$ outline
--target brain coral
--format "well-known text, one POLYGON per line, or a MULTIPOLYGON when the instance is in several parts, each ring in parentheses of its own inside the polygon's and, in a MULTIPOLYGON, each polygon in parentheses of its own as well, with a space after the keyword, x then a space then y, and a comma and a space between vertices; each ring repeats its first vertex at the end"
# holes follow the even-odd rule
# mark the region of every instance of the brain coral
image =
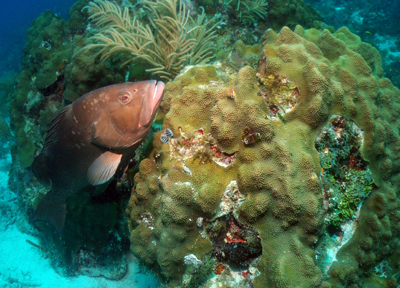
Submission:
MULTIPOLYGON (((131 250, 166 283, 172 286, 191 283, 194 278, 190 271, 203 272, 213 256, 217 262, 220 249, 211 231, 217 230, 216 222, 221 222, 221 215, 230 215, 243 227, 255 229, 262 244, 262 254, 257 261, 245 264, 245 268, 254 278, 254 287, 363 287, 369 271, 397 249, 400 215, 397 195, 400 183, 399 126, 400 92, 382 74, 380 57, 375 48, 362 42, 345 27, 332 34, 327 30, 305 29, 298 25, 293 32, 285 26, 279 34, 268 30, 258 73, 249 67, 242 68, 234 77, 227 77, 223 68, 210 66, 189 68, 167 85, 161 109, 165 116, 163 129, 170 128, 174 134, 166 144, 160 140, 161 131, 156 135, 152 154, 140 164, 129 205, 131 237, 131 250), (315 246, 324 232, 324 217, 322 179, 319 156, 315 148, 315 138, 333 115, 341 115, 355 122, 363 132, 362 156, 369 164, 376 186, 362 205, 358 226, 353 236, 337 253, 337 259, 326 274, 316 264, 315 246), (297 101, 278 100, 286 92, 297 101), (190 262, 192 253, 198 261, 190 262)), ((223 236, 226 243, 247 243, 251 240, 240 234, 231 219, 230 230, 223 236)), ((217 277, 225 277, 219 268, 214 271, 217 277)), ((205 287, 211 286, 211 280, 203 280, 205 287)), ((250 274, 242 272, 242 279, 250 274)))

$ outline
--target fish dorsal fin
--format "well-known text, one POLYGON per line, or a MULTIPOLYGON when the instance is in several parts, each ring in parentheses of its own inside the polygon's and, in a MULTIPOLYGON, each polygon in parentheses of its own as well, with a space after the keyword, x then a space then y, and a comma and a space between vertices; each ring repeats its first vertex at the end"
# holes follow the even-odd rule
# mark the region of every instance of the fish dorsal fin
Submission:
POLYGON ((41 153, 43 153, 47 155, 47 152, 49 148, 52 144, 58 140, 58 132, 57 134, 59 124, 65 116, 66 112, 70 109, 71 105, 67 105, 69 106, 64 107, 53 119, 50 124, 49 129, 48 129, 44 145, 41 153))
POLYGON ((92 163, 87 172, 87 178, 88 182, 92 185, 99 185, 104 183, 111 179, 115 173, 121 160, 122 154, 117 154, 107 151, 103 153, 92 163))
POLYGON ((70 106, 70 104, 61 110, 53 119, 50 124, 50 128, 48 130, 43 147, 40 153, 34 160, 31 166, 31 170, 40 183, 49 188, 51 185, 51 180, 49 174, 48 161, 49 150, 52 144, 57 141, 58 137, 57 129, 60 123, 64 117, 70 106))

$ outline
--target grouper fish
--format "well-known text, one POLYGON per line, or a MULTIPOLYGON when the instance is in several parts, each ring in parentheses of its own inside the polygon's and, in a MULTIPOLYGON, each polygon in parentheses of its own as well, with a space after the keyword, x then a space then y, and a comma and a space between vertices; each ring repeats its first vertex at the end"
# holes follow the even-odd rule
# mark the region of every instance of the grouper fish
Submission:
POLYGON ((37 179, 46 186, 51 187, 41 200, 31 218, 32 222, 48 222, 60 235, 64 226, 66 211, 66 201, 69 196, 90 185, 100 185, 110 180, 123 163, 122 159, 133 157, 131 148, 142 140, 150 128, 161 100, 165 85, 162 81, 149 80, 151 81, 129 82, 108 86, 90 92, 64 108, 52 121, 42 150, 39 155, 35 158, 31 168, 37 179))

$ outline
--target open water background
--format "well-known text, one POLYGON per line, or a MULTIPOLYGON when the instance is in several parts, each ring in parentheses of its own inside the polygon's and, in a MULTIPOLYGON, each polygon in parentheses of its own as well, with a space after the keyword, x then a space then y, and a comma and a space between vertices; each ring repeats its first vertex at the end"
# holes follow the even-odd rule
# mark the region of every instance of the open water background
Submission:
POLYGON ((7 0, 1 0, 0 19, 0 77, 11 71, 19 73, 21 55, 25 44, 25 37, 26 31, 30 26, 32 21, 36 19, 39 15, 48 9, 65 19, 68 19, 68 13, 75 0, 58 0, 54 1, 48 0, 15 0, 11 1, 7 0))

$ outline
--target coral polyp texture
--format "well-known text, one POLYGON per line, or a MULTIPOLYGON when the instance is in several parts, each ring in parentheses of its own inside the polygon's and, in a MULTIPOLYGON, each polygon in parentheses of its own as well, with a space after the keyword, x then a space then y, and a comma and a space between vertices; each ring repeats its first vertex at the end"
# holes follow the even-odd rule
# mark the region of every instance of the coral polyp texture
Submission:
POLYGON ((161 109, 165 117, 162 131, 169 129, 174 133, 168 141, 161 141, 162 132, 157 133, 149 157, 142 161, 136 175, 128 210, 130 216, 131 250, 148 267, 157 274, 162 282, 171 286, 198 287, 211 287, 215 281, 235 277, 235 281, 245 287, 254 281, 254 287, 362 287, 371 280, 370 271, 393 253, 397 253, 400 215, 397 195, 400 183, 400 148, 399 125, 400 93, 382 73, 380 56, 376 49, 365 43, 344 27, 334 33, 296 26, 293 32, 285 26, 279 33, 267 30, 258 72, 248 66, 228 75, 229 67, 222 65, 192 67, 185 70, 173 81, 167 84, 161 109), (319 155, 315 146, 316 138, 335 115, 342 116, 362 130, 361 160, 367 163, 374 185, 369 186, 368 195, 361 207, 357 226, 352 238, 341 247, 328 271, 321 271, 317 263, 315 249, 325 230, 324 188, 319 155), (245 261, 237 256, 248 255, 245 261))

